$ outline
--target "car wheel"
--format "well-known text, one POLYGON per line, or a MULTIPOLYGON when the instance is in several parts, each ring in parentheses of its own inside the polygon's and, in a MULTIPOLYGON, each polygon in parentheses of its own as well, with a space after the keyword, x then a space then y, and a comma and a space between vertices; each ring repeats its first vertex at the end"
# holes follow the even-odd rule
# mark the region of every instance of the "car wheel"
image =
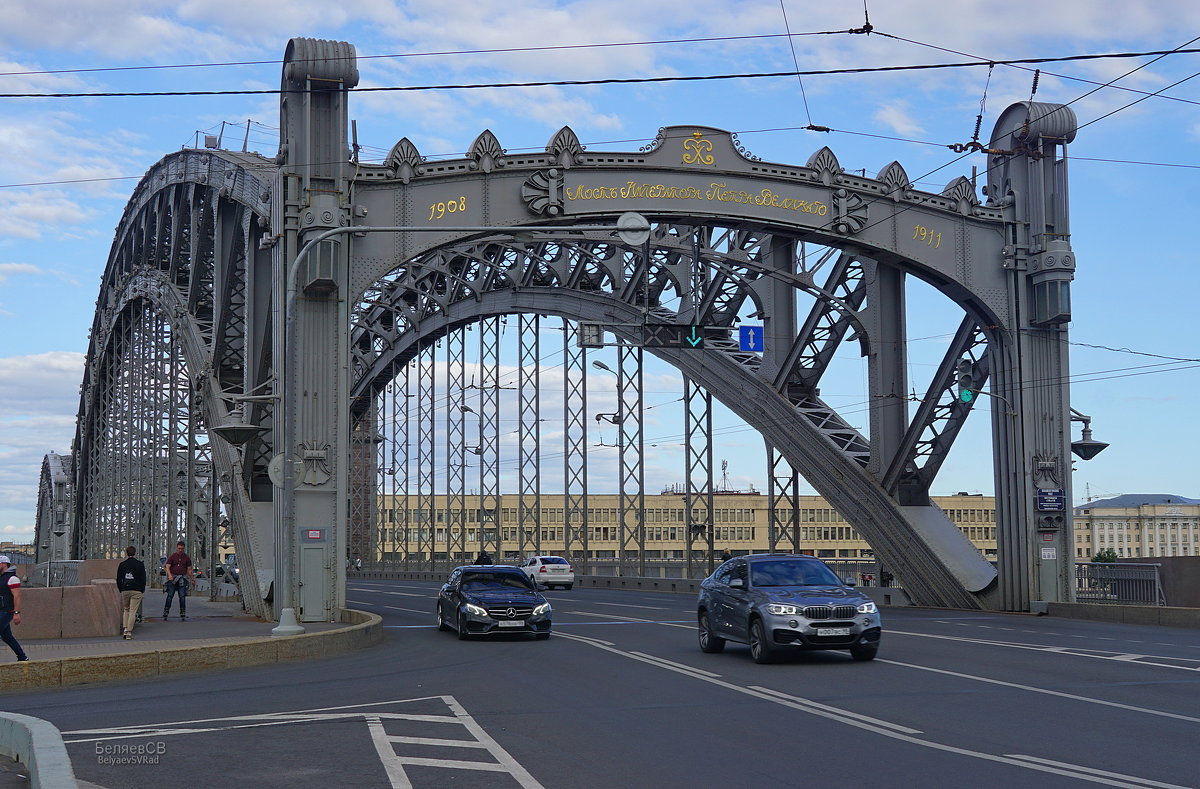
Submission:
POLYGON ((440 604, 435 610, 435 614, 437 623, 437 627, 440 632, 445 632, 450 629, 446 624, 442 614, 440 604))
POLYGON ((857 661, 868 661, 872 660, 876 657, 878 650, 878 644, 856 644, 849 649, 850 653, 853 659, 857 661))
POLYGON ((465 620, 461 612, 459 612, 457 616, 457 636, 459 640, 466 640, 468 637, 465 620))
POLYGON ((756 663, 765 664, 774 662, 775 656, 761 620, 756 618, 750 623, 749 634, 749 644, 752 657, 756 663))
POLYGON ((707 612, 700 612, 698 618, 698 637, 701 650, 705 653, 719 653, 723 651, 726 644, 725 639, 713 634, 707 612))
POLYGON ((568 584, 563 587, 563 589, 569 591, 573 588, 573 584, 568 584))

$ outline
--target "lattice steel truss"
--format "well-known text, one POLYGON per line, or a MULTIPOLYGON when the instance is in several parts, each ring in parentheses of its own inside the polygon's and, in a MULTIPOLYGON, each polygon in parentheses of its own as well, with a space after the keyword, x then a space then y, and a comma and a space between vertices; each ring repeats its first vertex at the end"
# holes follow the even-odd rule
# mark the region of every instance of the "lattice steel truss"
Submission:
POLYGON ((589 565, 588 469, 587 458, 588 429, 587 414, 587 350, 576 342, 576 327, 565 318, 562 322, 564 362, 563 367, 564 390, 563 394, 564 524, 564 551, 578 567, 580 572, 586 573, 589 565))
MULTIPOLYGON (((1077 126, 1069 108, 1028 101, 1004 111, 990 141, 985 205, 972 181, 959 177, 938 194, 917 191, 898 162, 871 178, 848 173, 825 147, 801 165, 762 163, 726 132, 699 126, 667 127, 641 152, 587 152, 569 127, 557 132, 543 151, 509 155, 489 131, 478 136, 462 159, 429 164, 406 138, 377 166, 348 160, 348 91, 359 81, 351 45, 295 38, 284 59, 279 160, 227 152, 185 151, 164 158, 140 182, 122 218, 102 282, 80 405, 72 547, 76 556, 108 556, 130 541, 157 553, 180 533, 202 554, 227 527, 239 552, 243 591, 252 613, 262 613, 265 532, 278 523, 283 558, 274 566, 292 599, 301 565, 322 573, 324 557, 296 548, 298 518, 334 523, 331 545, 341 550, 351 520, 360 548, 378 543, 378 494, 417 494, 416 517, 400 527, 423 567, 458 549, 449 531, 438 541, 435 517, 438 468, 452 466, 452 446, 438 458, 434 344, 474 323, 481 334, 478 407, 480 498, 467 541, 502 556, 503 536, 497 517, 500 473, 499 316, 517 314, 598 323, 620 338, 622 565, 645 552, 642 506, 641 325, 650 321, 704 326, 706 353, 651 348, 697 387, 724 403, 837 508, 919 600, 941 605, 1026 610, 1031 599, 1069 599, 1070 516, 1050 524, 1035 511, 1035 488, 1059 486, 1070 500, 1070 428, 1066 326, 1075 260, 1070 248, 1065 149, 1077 126), (1001 558, 998 574, 928 500, 927 491, 969 409, 949 403, 949 371, 965 356, 1007 409, 992 408, 1001 558), (963 327, 911 417, 903 400, 904 277, 919 277, 963 309, 963 327), (870 440, 819 396, 835 346, 856 339, 868 362, 873 396, 870 440), (627 248, 608 230, 626 210, 652 217, 651 238, 637 249, 627 248), (771 342, 762 353, 740 350, 733 331, 741 319, 762 319, 771 342), (229 424, 233 403, 259 434, 240 447, 208 436, 229 424), (351 449, 352 425, 392 443, 415 435, 415 446, 351 449), (405 373, 403 404, 378 405, 414 358, 416 380, 405 373), (303 340, 326 349, 324 358, 306 358, 281 328, 294 326, 303 340), (272 458, 283 458, 284 494, 276 495, 267 471, 272 458), (384 485, 365 470, 371 456, 391 463, 384 485), (435 214, 453 191, 459 228, 435 214), (330 237, 306 260, 299 251, 320 232, 330 237), (813 301, 802 321, 796 314, 799 294, 813 301), (346 456, 365 466, 358 475, 346 474, 346 456), (350 367, 349 382, 321 367, 350 367), (349 495, 350 478, 373 491, 349 495), (277 359, 290 359, 281 388, 277 359)), ((564 409, 566 476, 564 548, 586 544, 586 473, 581 384, 568 383, 564 409)), ((330 617, 342 600, 335 573, 308 602, 316 617, 330 617)), ((526 476, 518 482, 524 499, 541 485, 526 476)), ((387 522, 409 508, 392 499, 387 522)), ((520 440, 517 461, 534 457, 520 440)))
POLYGON ((518 555, 540 554, 542 545, 540 442, 541 438, 540 355, 540 316, 522 314, 519 319, 518 338, 518 470, 519 484, 517 538, 516 551, 518 555))

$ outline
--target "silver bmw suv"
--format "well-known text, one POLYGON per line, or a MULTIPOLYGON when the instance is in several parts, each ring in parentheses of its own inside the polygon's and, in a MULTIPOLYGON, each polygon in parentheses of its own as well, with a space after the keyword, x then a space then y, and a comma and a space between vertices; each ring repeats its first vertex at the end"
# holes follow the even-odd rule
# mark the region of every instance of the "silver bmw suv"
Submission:
POLYGON ((871 660, 876 656, 881 636, 881 621, 876 604, 863 593, 841 582, 827 565, 812 556, 765 554, 731 558, 701 583, 698 605, 699 645, 705 653, 720 653, 728 640, 747 643, 756 663, 770 663, 783 653, 795 650, 848 650, 855 660, 871 660))

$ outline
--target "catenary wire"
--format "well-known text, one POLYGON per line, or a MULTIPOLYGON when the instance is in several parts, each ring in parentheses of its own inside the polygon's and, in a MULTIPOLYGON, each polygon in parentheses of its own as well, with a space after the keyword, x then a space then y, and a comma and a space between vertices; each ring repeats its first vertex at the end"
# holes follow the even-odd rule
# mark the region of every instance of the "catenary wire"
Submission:
MULTIPOLYGON (((377 86, 352 88, 351 92, 361 93, 380 92, 410 92, 515 88, 639 84, 813 76, 845 75, 987 67, 989 62, 967 62, 899 65, 794 71, 761 72, 572 80, 546 80, 522 82, 471 83, 410 86, 377 86)), ((68 92, 42 93, 0 93, 0 98, 84 98, 139 97, 301 94, 309 92, 304 89, 240 89, 236 90, 68 92)), ((1035 64, 1100 59, 1126 58, 1198 53, 1200 49, 1180 48, 1170 50, 994 60, 990 65, 1035 64)))

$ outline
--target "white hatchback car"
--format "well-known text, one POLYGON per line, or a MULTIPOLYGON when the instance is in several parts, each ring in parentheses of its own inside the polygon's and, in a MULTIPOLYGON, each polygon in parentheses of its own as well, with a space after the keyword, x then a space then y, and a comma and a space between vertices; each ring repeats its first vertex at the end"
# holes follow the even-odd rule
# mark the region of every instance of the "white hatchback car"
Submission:
POLYGON ((558 556, 547 555, 530 557, 520 567, 537 586, 548 588, 559 586, 568 591, 572 588, 574 581, 574 573, 573 568, 567 560, 558 556))

